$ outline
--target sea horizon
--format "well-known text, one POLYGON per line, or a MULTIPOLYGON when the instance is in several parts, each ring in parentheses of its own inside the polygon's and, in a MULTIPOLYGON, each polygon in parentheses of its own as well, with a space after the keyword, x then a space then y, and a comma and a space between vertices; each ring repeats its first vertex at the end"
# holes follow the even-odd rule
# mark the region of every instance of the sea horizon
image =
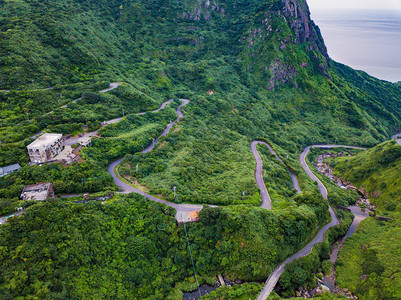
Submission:
POLYGON ((311 8, 312 14, 312 18, 319 27, 321 31, 327 47, 330 57, 337 62, 345 64, 355 69, 364 71, 374 77, 391 82, 396 82, 401 81, 401 11, 385 10, 320 10, 311 8))

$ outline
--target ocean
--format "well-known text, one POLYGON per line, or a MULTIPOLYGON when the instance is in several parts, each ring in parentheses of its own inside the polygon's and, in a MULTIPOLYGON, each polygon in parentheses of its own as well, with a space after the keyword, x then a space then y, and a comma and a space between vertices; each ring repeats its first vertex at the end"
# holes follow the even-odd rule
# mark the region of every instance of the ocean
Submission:
POLYGON ((362 70, 375 77, 388 81, 394 82, 401 81, 401 11, 338 11, 340 10, 326 11, 312 10, 312 18, 320 28, 331 58, 336 61, 347 65, 358 70, 362 70))

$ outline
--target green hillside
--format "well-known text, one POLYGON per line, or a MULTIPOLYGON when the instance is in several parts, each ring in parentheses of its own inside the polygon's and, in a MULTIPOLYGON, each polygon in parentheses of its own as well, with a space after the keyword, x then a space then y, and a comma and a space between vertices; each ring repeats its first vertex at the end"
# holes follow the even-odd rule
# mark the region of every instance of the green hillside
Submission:
MULTIPOLYGON (((127 157, 129 162, 141 165, 141 175, 133 174, 154 193, 168 194, 172 185, 176 184, 184 193, 185 201, 195 202, 233 204, 245 191, 248 203, 255 203, 258 191, 253 179, 253 159, 248 146, 253 139, 264 138, 275 144, 284 155, 289 155, 288 162, 294 170, 298 169, 296 152, 303 146, 315 142, 341 142, 358 145, 372 145, 387 138, 401 124, 398 108, 400 98, 399 87, 354 71, 329 59, 319 30, 309 18, 309 11, 305 2, 295 6, 285 1, 207 1, 140 1, 78 2, 70 0, 49 2, 29 1, 2 1, 2 58, 6 63, 0 72, 2 89, 13 89, 10 93, 0 92, 2 109, 0 133, 0 165, 28 162, 25 148, 31 135, 41 130, 69 133, 76 132, 87 122, 99 127, 100 121, 154 107, 171 97, 187 97, 193 102, 185 109, 186 116, 181 130, 169 134, 163 147, 147 155, 127 157), (79 101, 65 109, 54 109, 77 98, 85 91, 93 92, 105 87, 112 81, 126 81, 119 89, 90 101, 79 101), (49 91, 40 88, 55 87, 49 91)), ((104 163, 134 151, 100 140, 94 148, 108 146, 110 155, 95 158, 104 163)), ((97 149, 89 151, 102 153, 97 149)))
POLYGON ((401 225, 400 220, 401 204, 401 181, 399 176, 401 168, 401 147, 393 140, 379 145, 350 158, 338 158, 335 162, 336 172, 360 188, 365 188, 372 203, 378 206, 376 214, 394 219, 388 222, 384 222, 369 218, 361 223, 356 234, 346 240, 344 246, 340 252, 336 267, 339 286, 347 288, 354 292, 360 299, 397 299, 401 297, 401 273, 400 250, 401 225))
MULTIPOLYGON (((167 206, 146 200, 141 196, 133 194, 107 201, 106 205, 98 202, 79 204, 66 201, 49 201, 31 206, 24 217, 12 220, 10 224, 0 226, 0 294, 7 299, 18 297, 30 298, 34 297, 66 299, 75 298, 85 299, 100 298, 161 299, 178 299, 182 292, 196 289, 191 262, 186 243, 184 228, 176 223, 174 217, 175 211, 167 206)), ((308 238, 309 233, 320 222, 305 204, 298 202, 299 208, 277 214, 265 210, 242 206, 215 209, 205 208, 200 215, 200 222, 188 225, 188 234, 200 281, 215 284, 217 274, 249 281, 265 279, 281 261, 301 247, 308 238)), ((320 198, 314 197, 315 202, 319 203, 320 198)))
MULTIPOLYGON (((15 207, 23 204, 18 198, 24 186, 41 181, 52 181, 57 195, 118 190, 106 168, 111 161, 124 157, 121 174, 136 181, 152 194, 174 202, 172 187, 176 186, 182 203, 217 204, 222 208, 203 210, 200 222, 190 226, 191 240, 200 274, 204 279, 221 273, 245 280, 264 280, 278 263, 301 247, 328 218, 327 204, 318 194, 317 188, 301 169, 298 159, 302 148, 316 142, 372 146, 387 139, 401 128, 401 89, 398 85, 376 79, 333 61, 329 57, 318 27, 312 22, 306 1, 260 0, 108 0, 0 0, 0 166, 21 163, 23 169, 0 180, 0 208, 2 214, 12 213, 15 207), (78 134, 83 132, 83 125, 100 132, 91 147, 81 150, 83 162, 67 166, 56 165, 28 166, 26 147, 32 140, 31 136, 39 131, 78 134), (295 196, 286 168, 276 162, 263 146, 259 147, 265 168, 264 178, 273 199, 273 210, 268 212, 258 208, 261 200, 254 176, 255 161, 249 146, 255 138, 269 141, 283 161, 298 176, 303 193, 295 196), (192 101, 183 108, 184 117, 151 153, 139 154, 176 116, 175 110, 181 97, 192 101), (165 109, 153 114, 135 115, 139 112, 155 110, 168 99, 175 99, 165 109), (120 123, 101 128, 102 121, 124 116, 120 123), (116 90, 98 94, 112 82, 123 83, 116 90)), ((66 199, 32 205, 24 217, 1 227, 0 254, 0 292, 12 298, 19 295, 40 297, 79 298, 102 297, 128 298, 137 293, 143 299, 153 297, 163 299, 194 288, 188 253, 182 254, 186 249, 182 227, 176 226, 170 210, 134 197, 140 203, 119 196, 103 205, 77 205, 66 199), (139 253, 138 245, 156 244, 149 253, 139 253), (59 248, 45 247, 48 233, 59 248), (132 209, 132 216, 118 215, 119 211, 132 209), (89 226, 84 226, 80 213, 88 216, 89 226), (158 228, 145 229, 140 220, 158 228), (85 252, 80 253, 76 244, 84 245, 85 252), (171 241, 160 247, 159 239, 171 241), (121 223, 130 226, 121 233, 121 223), (54 231, 43 231, 50 223, 54 231), (139 278, 147 278, 146 286, 139 278)), ((325 246, 325 257, 314 256, 314 270, 321 268, 319 258, 328 259, 325 246)))
POLYGON ((399 176, 401 169, 401 146, 397 144, 395 139, 381 144, 375 147, 361 153, 354 157, 348 158, 340 158, 336 160, 335 170, 347 180, 353 183, 359 188, 365 188, 372 203, 378 206, 378 213, 383 211, 392 212, 396 215, 401 212, 401 179, 399 176))

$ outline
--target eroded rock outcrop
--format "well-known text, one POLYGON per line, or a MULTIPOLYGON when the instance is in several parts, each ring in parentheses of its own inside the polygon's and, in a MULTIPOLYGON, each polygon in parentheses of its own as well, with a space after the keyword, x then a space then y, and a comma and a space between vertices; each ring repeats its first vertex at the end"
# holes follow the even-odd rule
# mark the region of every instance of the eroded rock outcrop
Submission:
POLYGON ((326 60, 325 62, 327 66, 329 59, 327 49, 322 36, 319 27, 311 20, 309 7, 308 6, 306 0, 283 0, 284 7, 283 8, 283 12, 291 28, 294 32, 296 36, 295 43, 305 43, 309 41, 313 49, 314 50, 322 54, 326 60))

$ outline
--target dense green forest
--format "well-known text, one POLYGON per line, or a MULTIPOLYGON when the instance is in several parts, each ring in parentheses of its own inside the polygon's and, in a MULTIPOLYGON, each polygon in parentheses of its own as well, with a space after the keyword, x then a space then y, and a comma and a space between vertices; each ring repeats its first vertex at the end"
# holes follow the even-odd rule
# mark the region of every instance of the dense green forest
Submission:
POLYGON ((377 207, 376 214, 392 218, 388 223, 370 218, 362 222, 356 234, 346 240, 343 248, 340 252, 338 261, 336 266, 339 286, 348 288, 361 299, 397 299, 401 297, 401 270, 400 253, 399 255, 401 226, 400 219, 400 190, 401 184, 399 175, 401 166, 401 148, 394 140, 384 143, 350 158, 339 158, 332 162, 338 175, 342 176, 360 188, 366 189, 370 200, 377 207))
MULTIPOLYGON (((174 218, 175 211, 167 206, 149 201, 138 195, 129 195, 102 203, 93 201, 86 204, 77 204, 64 200, 55 200, 32 205, 25 215, 0 227, 1 270, 0 277, 0 294, 13 298, 17 296, 51 298, 122 298, 149 299, 153 296, 160 300, 169 295, 195 288, 191 263, 182 226, 178 226, 174 218)), ((279 262, 302 246, 308 238, 308 233, 320 223, 309 210, 304 197, 296 197, 298 208, 277 214, 262 209, 245 206, 234 206, 223 208, 204 208, 200 214, 200 222, 187 225, 191 247, 197 271, 202 281, 215 283, 217 274, 223 273, 227 276, 244 280, 258 280, 266 278, 279 262)), ((320 205, 320 197, 314 197, 316 205, 320 205)))
MULTIPOLYGON (((319 30, 312 21, 305 1, 269 0, 200 0, 109 0, 55 0, 0 0, 0 167, 19 162, 23 169, 0 179, 0 212, 7 215, 22 203, 18 198, 24 185, 51 180, 58 195, 117 191, 112 178, 107 172, 107 165, 114 160, 125 156, 120 170, 122 175, 136 181, 151 193, 173 201, 172 186, 176 186, 182 202, 221 205, 218 209, 207 208, 202 211, 199 222, 188 226, 197 269, 203 282, 212 282, 218 273, 247 281, 264 280, 279 263, 304 245, 328 219, 328 204, 318 193, 317 188, 303 172, 298 161, 299 152, 307 145, 317 142, 372 146, 387 139, 401 128, 401 86, 379 80, 330 60, 319 30), (28 166, 26 147, 32 140, 31 136, 40 131, 75 135, 84 132, 84 124, 89 131, 99 130, 99 138, 93 138, 92 146, 81 151, 82 162, 67 166, 58 165, 28 166), (303 193, 296 195, 285 166, 275 161, 264 146, 258 147, 264 163, 264 179, 273 200, 273 212, 258 208, 261 200, 254 176, 255 163, 249 144, 256 138, 268 141, 285 163, 298 177, 303 193), (149 154, 139 154, 176 116, 175 110, 181 97, 192 101, 183 108, 184 118, 149 154), (155 110, 168 99, 175 99, 163 111, 142 115, 135 113, 155 110), (112 82, 121 82, 121 86, 107 93, 98 93, 112 82), (101 128, 101 122, 123 116, 121 122, 101 128)), ((135 196, 117 196, 109 202, 80 205, 67 200, 55 200, 31 205, 25 215, 0 228, 0 290, 6 297, 73 298, 180 298, 182 291, 194 290, 195 286, 182 228, 175 223, 171 209, 135 196)), ((279 286, 288 296, 301 285, 313 285, 315 273, 322 271, 322 261, 327 259, 328 241, 315 249, 311 256, 291 265, 292 272, 285 272, 279 286)), ((330 202, 343 205, 352 204, 352 196, 328 184, 330 202)), ((228 290, 226 297, 245 297, 254 293, 255 284, 228 290)), ((344 232, 352 217, 338 212, 343 224, 330 232, 330 242, 344 232)))

